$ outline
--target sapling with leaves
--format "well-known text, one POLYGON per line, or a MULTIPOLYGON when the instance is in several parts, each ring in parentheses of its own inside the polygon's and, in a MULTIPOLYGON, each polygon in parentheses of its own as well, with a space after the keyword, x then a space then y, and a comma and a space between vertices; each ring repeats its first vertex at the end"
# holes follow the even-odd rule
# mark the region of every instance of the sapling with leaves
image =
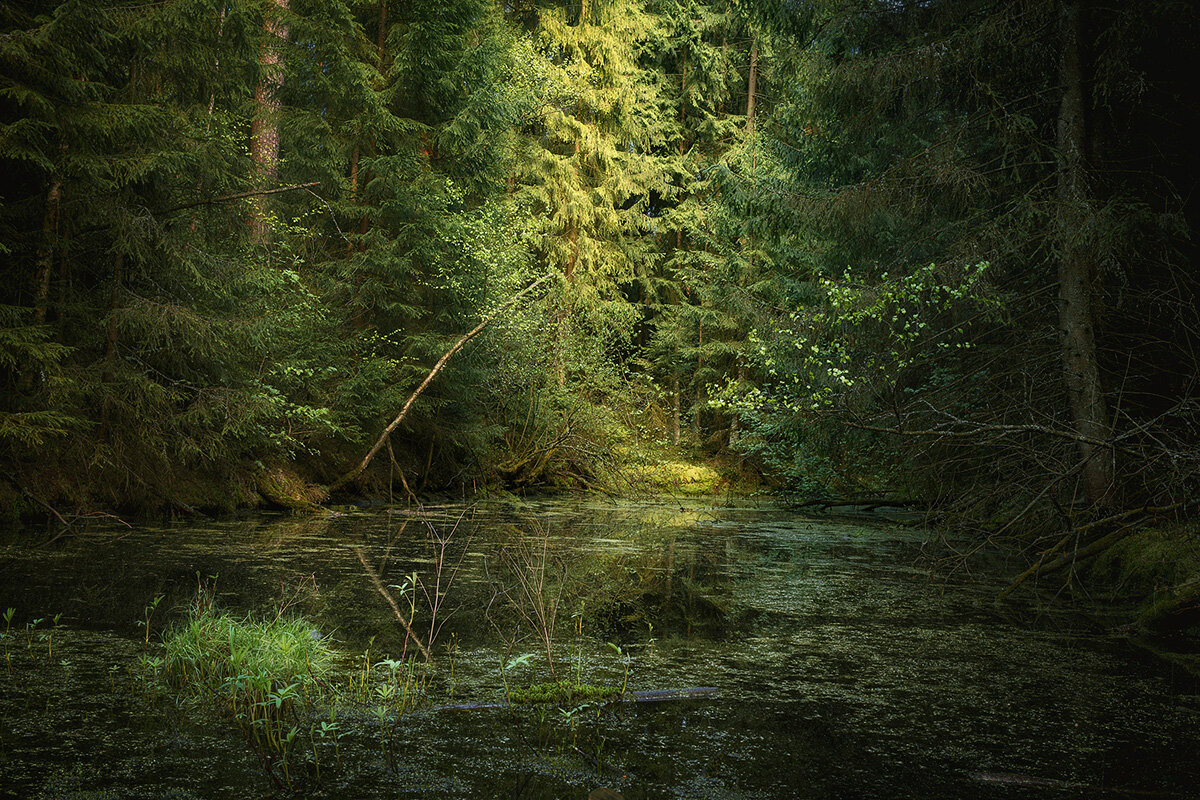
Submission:
POLYGON ((138 626, 144 628, 144 645, 148 647, 151 628, 151 620, 158 606, 165 596, 160 594, 153 598, 145 607, 143 613, 143 619, 138 621, 138 626))

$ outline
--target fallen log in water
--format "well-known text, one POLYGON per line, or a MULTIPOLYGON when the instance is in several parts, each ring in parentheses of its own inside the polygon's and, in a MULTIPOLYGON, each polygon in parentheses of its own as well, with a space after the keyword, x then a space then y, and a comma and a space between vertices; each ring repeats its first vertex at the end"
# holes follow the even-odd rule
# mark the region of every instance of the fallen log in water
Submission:
MULTIPOLYGON (((661 702, 684 699, 692 699, 713 696, 720 690, 716 687, 692 687, 680 689, 648 690, 627 692, 609 699, 609 703, 632 702, 646 703, 651 702, 661 702)), ((507 708, 512 706, 507 703, 466 703, 435 707, 434 711, 455 710, 473 710, 507 708)), ((518 705, 534 705, 534 703, 524 703, 518 705)))
POLYGON ((972 780, 982 783, 1031 788, 1051 789, 1069 791, 1084 791, 1122 796, 1171 798, 1196 797, 1196 795, 1185 795, 1174 792, 1126 789, 1094 785, 1080 782, 1008 773, 977 772, 969 774, 972 780))

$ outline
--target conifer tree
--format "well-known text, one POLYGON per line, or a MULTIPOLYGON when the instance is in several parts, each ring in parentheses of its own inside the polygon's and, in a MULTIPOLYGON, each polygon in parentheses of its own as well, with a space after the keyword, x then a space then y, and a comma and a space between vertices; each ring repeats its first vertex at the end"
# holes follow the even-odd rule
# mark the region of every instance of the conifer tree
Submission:
POLYGON ((519 201, 543 222, 539 254, 564 276, 561 289, 552 297, 556 306, 559 385, 565 384, 568 365, 603 357, 602 352, 628 340, 637 316, 620 289, 635 278, 639 263, 629 245, 649 226, 645 212, 652 192, 663 193, 667 188, 665 171, 658 155, 667 143, 665 113, 651 77, 638 63, 639 49, 655 30, 659 20, 635 0, 590 0, 570 9, 555 5, 537 9, 537 41, 552 69, 550 78, 557 96, 529 131, 531 143, 519 168, 519 201), (589 332, 600 351, 590 356, 580 348, 589 332))

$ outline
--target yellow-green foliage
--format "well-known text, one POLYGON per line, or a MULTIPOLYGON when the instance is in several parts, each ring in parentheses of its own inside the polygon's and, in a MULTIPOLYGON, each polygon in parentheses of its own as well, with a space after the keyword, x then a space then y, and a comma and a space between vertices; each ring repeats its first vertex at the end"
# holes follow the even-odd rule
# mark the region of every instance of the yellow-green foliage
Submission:
POLYGON ((667 461, 659 463, 648 464, 632 467, 630 471, 632 477, 635 481, 647 483, 650 489, 669 489, 680 493, 700 495, 714 493, 722 478, 720 474, 710 466, 676 461, 667 461))

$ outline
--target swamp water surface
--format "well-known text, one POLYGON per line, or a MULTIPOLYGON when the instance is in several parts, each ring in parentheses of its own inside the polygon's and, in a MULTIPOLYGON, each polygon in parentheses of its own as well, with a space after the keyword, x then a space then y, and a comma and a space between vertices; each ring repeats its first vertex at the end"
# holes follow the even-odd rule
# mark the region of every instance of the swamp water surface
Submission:
MULTIPOLYGON (((0 796, 27 798, 245 798, 283 795, 230 721, 147 690, 136 666, 186 614, 201 587, 226 611, 271 618, 282 606, 311 620, 314 632, 344 654, 329 681, 339 685, 371 663, 416 653, 359 554, 408 615, 412 574, 433 593, 440 553, 443 600, 424 706, 401 716, 378 716, 368 703, 348 703, 338 711, 339 740, 302 737, 293 758, 299 796, 350 798, 581 798, 603 785, 632 798, 996 798, 1200 795, 1200 701, 1195 685, 1138 656, 1114 635, 1044 615, 1007 620, 990 605, 1001 578, 983 575, 950 586, 932 582, 921 564, 923 532, 912 528, 813 520, 776 508, 555 501, 528 504, 426 507, 420 512, 366 512, 318 518, 269 518, 135 530, 111 529, 33 549, 16 543, 0 547, 0 609, 16 608, 0 669, 0 796), (504 686, 550 680, 546 656, 527 617, 537 601, 521 591, 521 580, 539 577, 555 624, 552 654, 557 677, 641 691, 713 687, 716 691, 647 702, 504 708, 504 686), (138 623, 157 596, 148 639, 138 623), (313 754, 323 765, 318 783, 308 762, 313 754)), ((417 594, 413 627, 425 641, 431 622, 427 597, 417 594)))

